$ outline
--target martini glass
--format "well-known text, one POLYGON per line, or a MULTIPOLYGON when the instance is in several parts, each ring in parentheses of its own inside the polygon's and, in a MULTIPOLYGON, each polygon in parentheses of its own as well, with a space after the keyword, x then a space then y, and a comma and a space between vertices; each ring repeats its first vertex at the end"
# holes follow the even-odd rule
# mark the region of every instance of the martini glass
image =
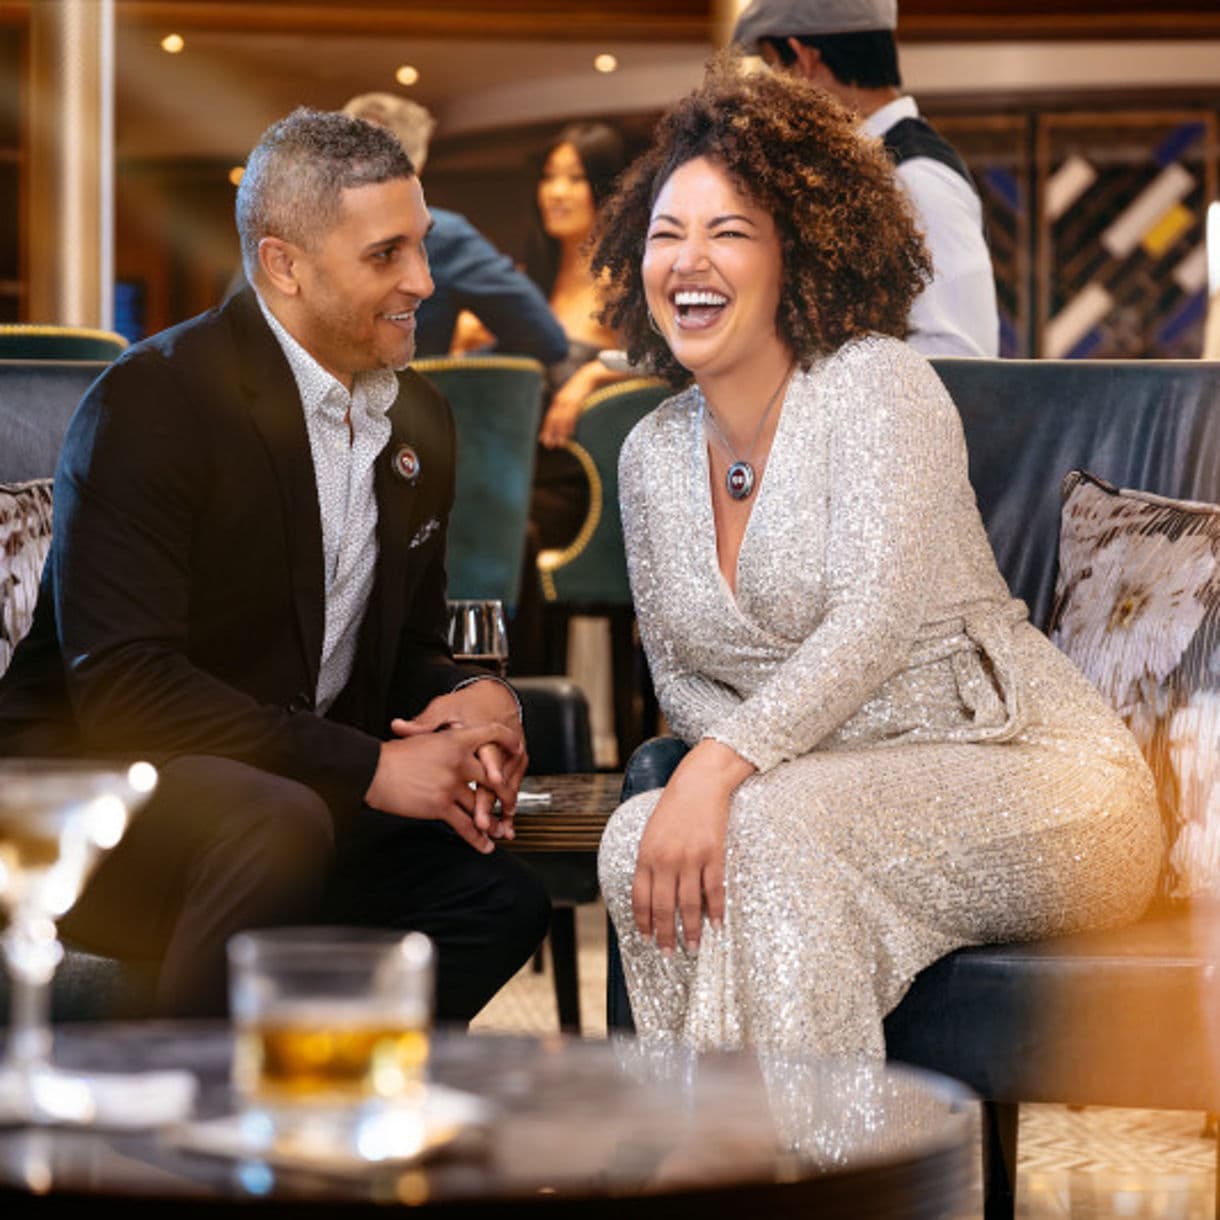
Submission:
POLYGON ((51 1062, 50 992, 54 975, 63 955, 56 922, 76 902, 102 855, 120 842, 132 817, 154 790, 158 776, 151 764, 33 759, 0 761, 0 907, 8 921, 0 941, 12 993, 5 1059, 0 1066, 0 1122, 102 1124, 111 1081, 97 1075, 76 1075, 55 1068, 51 1062))

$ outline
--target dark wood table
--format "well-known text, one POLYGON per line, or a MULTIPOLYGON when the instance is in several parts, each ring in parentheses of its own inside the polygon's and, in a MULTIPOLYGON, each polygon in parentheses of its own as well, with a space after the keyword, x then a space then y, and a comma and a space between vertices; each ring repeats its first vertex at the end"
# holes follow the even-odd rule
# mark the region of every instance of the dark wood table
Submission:
MULTIPOLYGON (((16 1128, 0 1129, 0 1216, 98 1214, 99 1205, 119 1204, 119 1215, 186 1217, 207 1215, 336 1217, 400 1202, 422 1216, 535 1215, 652 1219, 656 1217, 871 1217, 960 1217, 971 1192, 979 1108, 965 1089, 947 1079, 884 1063, 745 1053, 698 1055, 627 1038, 586 1040, 558 1034, 542 1038, 479 1036, 444 1030, 435 1039, 432 1074, 436 1081, 480 1096, 493 1106, 493 1120, 480 1135, 421 1165, 384 1167, 346 1175, 189 1152, 164 1132, 112 1133, 16 1128)), ((228 1077, 232 1039, 226 1023, 153 1023, 58 1028, 55 1055, 62 1065, 114 1070, 189 1067, 200 1080, 196 1119, 233 1112, 228 1077)))
POLYGON ((536 776, 527 776, 522 782, 522 792, 527 795, 543 793, 551 795, 550 803, 543 805, 526 804, 519 809, 515 821, 516 838, 507 845, 514 850, 535 853, 561 852, 596 855, 605 823, 619 804, 623 777, 622 772, 595 772, 536 776))
POLYGON ((527 776, 522 785, 523 793, 548 793, 552 799, 545 805, 525 805, 519 808, 515 821, 516 838, 504 845, 522 856, 528 866, 539 875, 552 898, 553 907, 550 938, 560 1030, 579 1034, 581 1028, 575 906, 595 900, 599 894, 596 861, 603 826, 619 803, 623 773, 595 772, 527 776))

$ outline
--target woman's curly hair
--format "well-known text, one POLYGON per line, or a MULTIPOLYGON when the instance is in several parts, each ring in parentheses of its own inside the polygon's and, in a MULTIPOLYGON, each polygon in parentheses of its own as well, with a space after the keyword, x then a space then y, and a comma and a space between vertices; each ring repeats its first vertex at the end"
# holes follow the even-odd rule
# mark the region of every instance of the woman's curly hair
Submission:
POLYGON ((667 179, 683 164, 704 156, 724 170, 741 193, 772 216, 781 244, 783 282, 776 323, 780 335, 803 367, 867 331, 904 337, 911 303, 931 277, 931 263, 906 197, 896 182, 892 164, 879 141, 860 136, 850 113, 826 93, 795 77, 745 68, 738 53, 722 52, 710 61, 702 85, 668 111, 659 122, 650 147, 628 170, 617 193, 599 210, 592 267, 602 284, 602 321, 622 335, 630 361, 648 366, 677 386, 690 378, 649 323, 641 270, 651 210, 667 179))

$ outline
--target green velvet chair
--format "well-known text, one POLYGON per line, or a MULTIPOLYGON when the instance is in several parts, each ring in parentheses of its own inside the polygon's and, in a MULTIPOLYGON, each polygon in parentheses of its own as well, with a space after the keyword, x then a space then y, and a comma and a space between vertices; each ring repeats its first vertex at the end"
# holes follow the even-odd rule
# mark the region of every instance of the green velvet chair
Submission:
POLYGON ((449 597, 456 599, 500 599, 509 612, 518 600, 533 475, 536 441, 541 417, 544 369, 536 359, 508 356, 419 359, 412 365, 444 394, 453 409, 457 436, 456 498, 449 526, 448 573, 449 597))
POLYGON ((66 325, 21 323, 0 325, 0 359, 75 361, 110 361, 119 355, 128 345, 126 337, 111 331, 66 325))
MULTIPOLYGON (((537 559, 544 600, 561 624, 575 613, 607 617, 611 623, 614 681, 614 717, 620 757, 625 760, 655 726, 656 712, 646 665, 635 638, 634 613, 628 579, 618 497, 618 461, 620 449, 632 427, 674 391, 659 378, 639 377, 608 385, 587 397, 568 448, 581 463, 589 483, 590 501, 587 516, 572 544, 561 550, 543 551, 537 559)), ((565 630, 553 633, 558 642, 566 638, 565 630)))
MULTIPOLYGON (((456 417, 457 453, 455 502, 449 525, 448 592, 451 599, 499 599, 510 612, 519 596, 544 383, 544 367, 533 359, 509 356, 419 359, 412 368, 429 378, 447 398, 456 417)), ((560 675, 513 678, 523 703, 532 774, 593 770, 593 756, 586 699, 579 687, 560 675)), ((529 853, 520 857, 546 887, 554 908, 549 936, 554 972, 555 997, 562 1029, 580 1030, 575 905, 598 897, 596 877, 584 862, 574 862, 563 854, 529 853)))

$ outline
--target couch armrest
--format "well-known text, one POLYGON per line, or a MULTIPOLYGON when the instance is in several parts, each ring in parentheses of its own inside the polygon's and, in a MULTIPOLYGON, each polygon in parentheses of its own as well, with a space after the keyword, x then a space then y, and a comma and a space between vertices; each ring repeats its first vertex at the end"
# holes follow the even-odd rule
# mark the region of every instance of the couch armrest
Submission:
POLYGON ((663 787, 690 748, 677 737, 663 736, 644 741, 632 754, 625 769, 622 791, 622 801, 642 792, 663 787))

